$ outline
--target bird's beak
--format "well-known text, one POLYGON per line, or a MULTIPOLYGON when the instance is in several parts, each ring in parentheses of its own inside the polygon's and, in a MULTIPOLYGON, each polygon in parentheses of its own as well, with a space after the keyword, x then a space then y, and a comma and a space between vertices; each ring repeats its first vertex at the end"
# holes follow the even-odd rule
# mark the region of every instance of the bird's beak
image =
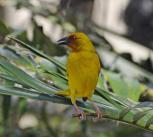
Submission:
POLYGON ((65 37, 60 39, 57 41, 58 46, 59 45, 69 45, 70 43, 70 41, 68 37, 65 37))

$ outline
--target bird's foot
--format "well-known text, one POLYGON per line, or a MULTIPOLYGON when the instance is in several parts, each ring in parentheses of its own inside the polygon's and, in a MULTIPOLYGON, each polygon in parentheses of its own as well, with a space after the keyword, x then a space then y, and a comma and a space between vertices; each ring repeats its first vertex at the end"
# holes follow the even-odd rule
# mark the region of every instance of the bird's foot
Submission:
POLYGON ((86 120, 86 116, 84 112, 81 110, 78 111, 80 112, 76 112, 76 113, 72 115, 78 116, 80 120, 86 120))
POLYGON ((97 121, 101 119, 103 116, 103 114, 99 108, 94 102, 93 105, 96 111, 96 117, 93 118, 93 121, 97 121))
POLYGON ((103 116, 102 112, 98 109, 97 111, 96 109, 96 117, 93 118, 93 121, 97 121, 101 119, 103 116))
POLYGON ((78 107, 75 103, 74 106, 75 113, 71 115, 79 117, 80 120, 86 120, 86 115, 84 111, 78 108, 78 107))

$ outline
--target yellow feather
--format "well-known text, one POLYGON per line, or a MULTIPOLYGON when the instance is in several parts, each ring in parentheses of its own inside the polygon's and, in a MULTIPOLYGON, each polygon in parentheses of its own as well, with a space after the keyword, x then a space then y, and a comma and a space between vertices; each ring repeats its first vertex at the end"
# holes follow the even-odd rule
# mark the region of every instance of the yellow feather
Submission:
MULTIPOLYGON (((83 33, 73 33, 69 35, 70 39, 71 37, 73 38, 74 36, 74 41, 72 41, 70 45, 68 45, 72 50, 73 51, 69 54, 67 62, 67 66, 68 84, 69 88, 65 93, 65 95, 67 95, 71 97, 72 104, 76 103, 76 99, 82 97, 80 98, 86 97, 87 99, 91 99, 92 96, 96 87, 100 70, 100 63, 99 58, 93 45, 89 38, 83 33)), ((63 91, 60 93, 64 95, 63 91)))

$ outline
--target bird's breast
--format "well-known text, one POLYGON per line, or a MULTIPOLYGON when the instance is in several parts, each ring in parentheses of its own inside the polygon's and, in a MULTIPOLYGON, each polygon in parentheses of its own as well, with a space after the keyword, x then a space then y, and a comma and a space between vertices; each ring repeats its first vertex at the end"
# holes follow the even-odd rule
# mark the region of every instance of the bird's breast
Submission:
POLYGON ((100 64, 99 59, 97 55, 97 54, 89 52, 80 52, 75 53, 71 53, 68 58, 67 67, 68 79, 70 88, 71 88, 75 89, 79 91, 84 90, 88 88, 88 90, 92 91, 95 87, 97 83, 98 78, 100 69, 100 64))
POLYGON ((100 64, 99 59, 96 53, 92 52, 75 52, 77 53, 73 52, 75 53, 71 53, 68 58, 67 67, 68 75, 71 72, 77 73, 84 72, 84 73, 89 75, 88 71, 93 72, 94 72, 94 71, 98 73, 98 72, 100 68, 100 64))

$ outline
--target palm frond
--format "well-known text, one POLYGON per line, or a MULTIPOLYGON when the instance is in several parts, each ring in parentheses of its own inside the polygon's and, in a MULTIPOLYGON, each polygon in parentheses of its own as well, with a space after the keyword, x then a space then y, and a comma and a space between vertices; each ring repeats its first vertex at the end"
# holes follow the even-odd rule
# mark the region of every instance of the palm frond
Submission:
MULTIPOLYGON (((42 69, 41 72, 46 74, 51 77, 52 83, 46 83, 40 80, 37 76, 38 75, 32 75, 18 66, 14 64, 10 61, 4 59, 0 59, 0 66, 4 71, 0 72, 0 78, 4 80, 5 81, 10 81, 15 84, 10 87, 9 87, 4 83, 0 85, 0 94, 5 95, 13 95, 26 98, 30 98, 40 100, 44 100, 53 102, 55 103, 72 105, 69 97, 65 97, 54 95, 56 94, 58 90, 63 89, 68 86, 67 85, 67 80, 66 76, 62 73, 53 69, 54 70, 50 70, 46 68, 36 68, 36 73, 40 74, 38 70, 42 69), (62 86, 59 85, 60 82, 62 86)), ((140 103, 120 96, 114 93, 110 93, 109 91, 105 91, 103 88, 98 87, 96 90, 95 94, 93 97, 93 101, 99 106, 101 110, 104 114, 104 118, 106 118, 122 122, 136 126, 140 127, 147 130, 153 131, 153 103, 149 102, 150 103, 140 103)), ((10 38, 16 42, 20 45, 29 50, 35 54, 50 61, 51 62, 64 71, 65 71, 65 67, 61 62, 56 59, 50 57, 19 40, 14 38, 10 38)), ((80 107, 84 109, 88 114, 92 114, 95 112, 92 107, 91 102, 87 102, 85 103, 80 100, 76 102, 80 107)))

